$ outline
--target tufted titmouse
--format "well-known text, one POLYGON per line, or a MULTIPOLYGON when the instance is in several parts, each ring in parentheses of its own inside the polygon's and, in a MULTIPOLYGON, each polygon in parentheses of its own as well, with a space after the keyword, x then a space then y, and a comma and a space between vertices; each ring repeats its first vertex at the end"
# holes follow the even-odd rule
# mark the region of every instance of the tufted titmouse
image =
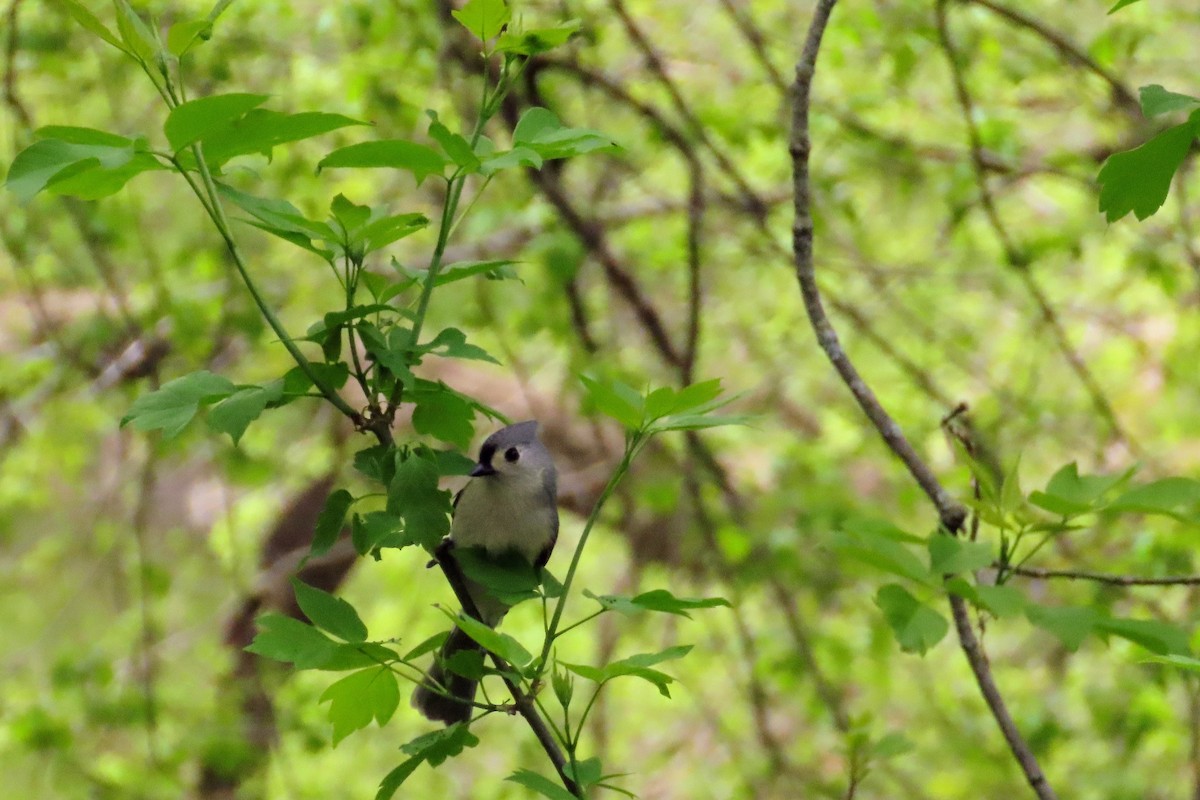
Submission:
MULTIPOLYGON (((532 420, 511 425, 493 433, 484 442, 470 481, 455 498, 450 540, 458 547, 480 548, 491 558, 514 552, 539 569, 546 563, 556 542, 559 524, 556 499, 556 472, 550 454, 537 437, 538 423, 532 420)), ((457 627, 452 630, 424 683, 416 688, 411 702, 425 717, 448 725, 470 719, 478 681, 445 672, 440 664, 456 653, 480 647, 457 627), (433 689, 441 686, 444 694, 433 689)), ((486 624, 495 627, 510 607, 477 582, 467 579, 469 593, 486 624)))

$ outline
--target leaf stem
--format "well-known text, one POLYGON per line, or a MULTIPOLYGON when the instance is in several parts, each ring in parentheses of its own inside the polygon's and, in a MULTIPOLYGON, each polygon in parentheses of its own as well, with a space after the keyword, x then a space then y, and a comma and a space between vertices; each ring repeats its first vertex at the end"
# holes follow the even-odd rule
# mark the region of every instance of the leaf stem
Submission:
MULTIPOLYGON (((195 144, 191 149, 194 155, 208 201, 205 208, 225 242, 236 269, 256 306, 268 324, 300 368, 322 395, 342 413, 357 423, 362 417, 344 399, 317 374, 261 294, 251 276, 230 229, 228 221, 221 204, 215 183, 199 145, 195 144)), ((200 188, 189 178, 188 183, 196 194, 201 197, 200 188)), ((187 173, 177 160, 173 160, 177 170, 187 178, 187 173)))
POLYGON ((559 635, 558 629, 575 575, 584 549, 591 532, 603 508, 618 484, 627 472, 634 457, 645 440, 643 430, 628 432, 626 447, 621 461, 601 493, 586 522, 572 557, 555 610, 548 627, 538 665, 538 677, 544 672, 552 646, 559 635))

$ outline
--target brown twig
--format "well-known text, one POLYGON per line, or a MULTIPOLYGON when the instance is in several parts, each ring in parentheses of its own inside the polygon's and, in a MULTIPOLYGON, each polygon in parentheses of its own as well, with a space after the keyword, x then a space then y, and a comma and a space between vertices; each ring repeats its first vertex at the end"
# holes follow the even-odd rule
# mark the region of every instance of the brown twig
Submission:
POLYGON ((967 0, 985 8, 1020 27, 1030 31, 1053 46, 1068 62, 1072 62, 1101 78, 1110 88, 1114 102, 1123 112, 1140 123, 1143 119, 1139 101, 1120 79, 1097 62, 1064 36, 1035 19, 1018 11, 991 0, 967 0))
POLYGON ((1028 258, 1014 242, 1001 218, 988 181, 983 155, 983 143, 976 120, 974 101, 968 89, 961 65, 961 57, 951 36, 946 15, 947 0, 938 0, 935 9, 940 44, 948 60, 955 92, 967 130, 972 162, 984 215, 1003 248, 1008 266, 1015 272, 1037 307, 1043 322, 1051 332, 1057 347, 1084 388, 1097 412, 1109 427, 1114 437, 1136 455, 1142 450, 1125 431, 1107 397, 1080 354, 1073 346, 1061 321, 1033 273, 1028 258))
POLYGON ((1005 573, 1038 579, 1059 579, 1088 581, 1116 586, 1200 586, 1200 576, 1186 575, 1151 577, 1065 569, 1053 569, 1026 567, 1005 567, 1005 573))
MULTIPOLYGON (((795 216, 793 239, 796 272, 805 307, 820 345, 864 412, 896 456, 900 458, 936 508, 942 528, 952 535, 962 528, 966 514, 964 507, 949 496, 929 467, 915 451, 898 426, 882 406, 846 355, 824 310, 816 280, 813 257, 813 223, 809 190, 809 159, 811 148, 809 125, 810 95, 820 44, 836 0, 818 0, 796 70, 790 150, 794 168, 795 216)), ((983 696, 1026 779, 1041 800, 1054 800, 1056 795, 1044 776, 1032 750, 1017 729, 993 680, 987 658, 971 626, 966 603, 960 598, 950 595, 950 603, 960 643, 983 696)))

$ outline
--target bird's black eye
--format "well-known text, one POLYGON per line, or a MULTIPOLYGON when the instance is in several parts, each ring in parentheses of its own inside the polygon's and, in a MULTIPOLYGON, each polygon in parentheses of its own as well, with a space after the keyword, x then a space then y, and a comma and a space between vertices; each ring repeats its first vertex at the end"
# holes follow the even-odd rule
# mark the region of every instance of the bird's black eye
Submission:
POLYGON ((511 463, 518 461, 520 454, 516 447, 511 447, 505 451, 504 456, 505 460, 511 463))

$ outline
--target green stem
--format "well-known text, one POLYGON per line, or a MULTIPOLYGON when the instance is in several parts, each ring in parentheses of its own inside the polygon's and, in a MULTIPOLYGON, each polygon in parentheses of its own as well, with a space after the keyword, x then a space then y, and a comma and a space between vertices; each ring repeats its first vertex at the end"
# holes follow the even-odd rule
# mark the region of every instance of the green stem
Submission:
POLYGON ((594 619, 607 611, 609 609, 601 607, 601 609, 569 625, 557 632, 556 636, 560 638, 567 633, 575 628, 580 626, 594 619))
MULTIPOLYGON (((410 350, 417 347, 434 286, 442 265, 443 256, 451 233, 456 224, 455 216, 467 176, 462 174, 460 170, 449 179, 446 196, 444 200, 437 242, 427 270, 414 320, 410 343, 410 350)), ((494 92, 489 95, 485 81, 479 115, 469 141, 470 147, 474 151, 486 124, 498 110, 500 103, 507 94, 512 82, 524 70, 525 62, 522 62, 514 75, 508 76, 507 63, 494 92)))
POLYGON ((586 705, 579 721, 575 734, 575 741, 578 741, 582 734, 584 725, 605 683, 599 684, 586 705))
MULTIPOLYGON (((252 299, 268 324, 300 368, 323 396, 345 415, 353 420, 360 420, 360 415, 317 374, 258 290, 251 276, 233 236, 218 195, 217 189, 198 143, 192 149, 209 203, 206 209, 224 240, 238 272, 252 299)), ((199 188, 189 179, 189 184, 199 196, 199 188)), ((186 171, 175 161, 178 171, 186 177, 186 171)))
POLYGON ((586 522, 575 550, 565 578, 563 582, 563 587, 547 630, 545 639, 538 666, 538 678, 546 668, 551 649, 558 635, 558 628, 583 551, 592 530, 604 506, 620 481, 627 472, 633 459, 644 440, 641 430, 628 434, 627 445, 621 461, 603 490, 586 522))

